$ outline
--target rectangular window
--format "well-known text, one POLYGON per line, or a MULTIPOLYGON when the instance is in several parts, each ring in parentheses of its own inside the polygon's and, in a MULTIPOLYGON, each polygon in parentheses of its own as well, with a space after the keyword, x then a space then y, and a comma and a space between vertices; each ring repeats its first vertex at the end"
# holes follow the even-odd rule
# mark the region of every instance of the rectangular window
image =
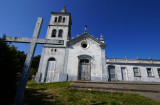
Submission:
POLYGON ((133 69, 135 78, 137 76, 141 76, 140 73, 140 69, 139 71, 138 67, 134 67, 133 69))
POLYGON ((148 76, 153 76, 153 74, 151 68, 147 68, 147 72, 148 76))
POLYGON ((160 78, 160 68, 157 69, 158 73, 158 74, 160 78))

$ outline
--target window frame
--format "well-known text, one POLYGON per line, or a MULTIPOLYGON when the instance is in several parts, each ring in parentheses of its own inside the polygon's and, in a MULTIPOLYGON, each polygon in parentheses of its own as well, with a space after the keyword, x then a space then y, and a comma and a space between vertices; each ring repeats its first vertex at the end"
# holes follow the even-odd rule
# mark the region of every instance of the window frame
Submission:
POLYGON ((139 68, 137 67, 133 67, 134 77, 141 77, 141 73, 139 68), (137 71, 135 71, 136 68, 137 71), (137 72, 138 75, 136 75, 137 72))
POLYGON ((65 23, 65 19, 66 21, 65 17, 63 17, 62 22, 65 23))
POLYGON ((152 68, 146 68, 148 77, 154 77, 153 71, 152 68), (150 70, 151 75, 150 76, 148 71, 150 70))
POLYGON ((58 32, 58 37, 61 38, 63 37, 63 30, 61 28, 58 32), (61 35, 60 33, 61 31, 61 35))
POLYGON ((160 68, 157 68, 157 70, 159 78, 160 78, 160 73, 159 75, 160 68))
POLYGON ((57 22, 57 18, 56 16, 54 22, 57 22))
POLYGON ((58 22, 62 22, 62 16, 59 16, 58 21, 58 22))
POLYGON ((56 37, 57 31, 58 30, 54 29, 52 31, 51 37, 56 37), (55 30, 55 35, 54 33, 55 30), (56 36, 53 36, 54 35, 56 36))

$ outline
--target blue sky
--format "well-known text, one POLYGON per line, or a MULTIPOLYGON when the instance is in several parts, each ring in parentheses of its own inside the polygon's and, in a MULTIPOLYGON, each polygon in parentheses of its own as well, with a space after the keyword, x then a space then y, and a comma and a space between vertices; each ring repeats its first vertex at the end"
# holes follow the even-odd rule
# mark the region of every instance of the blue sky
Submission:
MULTIPOLYGON (((31 38, 33 33, 34 28, 38 17, 43 17, 43 22, 39 38, 45 38, 51 14, 51 12, 59 12, 63 7, 66 3, 66 10, 71 13, 72 21, 71 33, 72 37, 74 37, 83 33, 84 26, 87 25, 88 33, 92 35, 97 38, 99 38, 101 33, 103 34, 105 41, 107 45, 106 50, 106 56, 110 58, 114 56, 117 58, 123 58, 126 56, 133 59, 139 57, 144 59, 148 59, 150 57, 154 59, 160 59, 160 0, 0 0, 0 38, 4 33, 8 36, 15 37, 24 37, 31 38)), ((14 44, 19 50, 27 52, 29 48, 29 44, 25 44, 19 43, 21 44, 14 44)), ((37 45, 35 55, 41 54, 42 49, 42 45, 37 45)))

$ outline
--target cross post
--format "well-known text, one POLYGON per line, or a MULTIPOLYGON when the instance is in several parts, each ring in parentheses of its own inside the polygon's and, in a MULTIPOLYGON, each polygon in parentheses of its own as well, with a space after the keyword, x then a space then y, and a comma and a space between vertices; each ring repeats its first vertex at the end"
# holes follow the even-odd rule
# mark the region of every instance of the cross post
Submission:
POLYGON ((38 39, 42 23, 43 20, 40 16, 37 20, 37 22, 33 33, 33 37, 32 38, 28 38, 14 37, 6 37, 6 41, 9 42, 27 43, 30 43, 30 45, 27 55, 24 65, 21 78, 19 84, 16 94, 15 99, 13 105, 18 105, 22 104, 22 102, 25 90, 26 85, 28 78, 28 76, 30 68, 32 61, 32 59, 34 55, 35 49, 37 44, 50 44, 63 45, 64 43, 64 41, 62 40, 45 39, 38 39))

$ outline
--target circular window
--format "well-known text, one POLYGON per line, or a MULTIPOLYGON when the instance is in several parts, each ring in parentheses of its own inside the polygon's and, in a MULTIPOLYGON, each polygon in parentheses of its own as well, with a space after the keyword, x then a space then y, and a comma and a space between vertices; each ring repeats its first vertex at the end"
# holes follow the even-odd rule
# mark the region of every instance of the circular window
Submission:
POLYGON ((81 43, 81 46, 84 48, 88 48, 89 45, 88 45, 87 41, 85 41, 81 43))

